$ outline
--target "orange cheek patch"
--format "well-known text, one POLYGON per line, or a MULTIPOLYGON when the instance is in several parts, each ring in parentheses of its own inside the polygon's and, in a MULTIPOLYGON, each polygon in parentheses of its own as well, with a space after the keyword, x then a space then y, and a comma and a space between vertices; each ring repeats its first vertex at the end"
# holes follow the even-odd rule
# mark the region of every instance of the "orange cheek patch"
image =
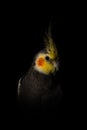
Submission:
POLYGON ((43 58, 39 58, 37 62, 37 63, 39 66, 43 66, 44 64, 44 59, 43 58))

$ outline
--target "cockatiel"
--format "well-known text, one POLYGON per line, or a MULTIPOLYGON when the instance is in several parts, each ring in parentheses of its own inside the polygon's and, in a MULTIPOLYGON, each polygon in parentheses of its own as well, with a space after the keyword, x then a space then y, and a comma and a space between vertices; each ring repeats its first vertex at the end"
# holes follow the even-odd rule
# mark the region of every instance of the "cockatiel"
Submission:
POLYGON ((26 104, 29 104, 29 107, 32 108, 39 108, 43 109, 44 108, 48 108, 48 109, 53 107, 58 103, 61 98, 62 92, 59 86, 55 86, 52 79, 56 71, 57 72, 59 68, 59 57, 57 48, 52 38, 51 33, 49 28, 47 36, 44 40, 45 46, 45 48, 35 55, 34 59, 31 65, 31 66, 28 71, 23 77, 19 79, 18 86, 18 98, 19 102, 26 104))

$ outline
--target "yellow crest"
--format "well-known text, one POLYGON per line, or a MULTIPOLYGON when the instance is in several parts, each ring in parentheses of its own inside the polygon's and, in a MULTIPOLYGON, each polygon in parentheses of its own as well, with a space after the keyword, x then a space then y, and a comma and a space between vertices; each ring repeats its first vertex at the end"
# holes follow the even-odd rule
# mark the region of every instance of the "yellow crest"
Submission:
POLYGON ((52 38, 51 33, 51 26, 49 26, 48 31, 47 37, 44 39, 45 44, 45 48, 47 52, 50 56, 53 60, 54 59, 58 57, 58 51, 56 46, 52 38))

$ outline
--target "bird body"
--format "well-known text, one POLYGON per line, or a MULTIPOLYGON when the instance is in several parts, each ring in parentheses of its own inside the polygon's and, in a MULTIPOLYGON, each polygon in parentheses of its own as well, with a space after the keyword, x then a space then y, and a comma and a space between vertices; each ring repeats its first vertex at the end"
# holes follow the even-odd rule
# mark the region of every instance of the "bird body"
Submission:
POLYGON ((34 103, 38 101, 41 101, 41 99, 45 93, 46 95, 47 93, 48 92, 50 87, 51 87, 51 77, 47 75, 42 74, 35 70, 33 69, 35 68, 31 67, 24 78, 22 79, 21 80, 20 86, 19 97, 23 102, 34 103))
POLYGON ((34 108, 34 109, 38 107, 39 108, 43 109, 44 108, 51 109, 51 108, 56 106, 56 104, 58 104, 61 98, 62 94, 62 92, 60 87, 57 83, 56 87, 55 85, 52 78, 54 77, 55 72, 57 72, 59 68, 59 60, 58 62, 59 57, 57 49, 55 44, 50 34, 49 36, 48 34, 47 39, 45 39, 45 48, 42 50, 37 54, 35 56, 31 65, 31 66, 25 75, 21 78, 20 79, 18 85, 18 100, 19 102, 24 104, 28 104, 29 108, 34 108))

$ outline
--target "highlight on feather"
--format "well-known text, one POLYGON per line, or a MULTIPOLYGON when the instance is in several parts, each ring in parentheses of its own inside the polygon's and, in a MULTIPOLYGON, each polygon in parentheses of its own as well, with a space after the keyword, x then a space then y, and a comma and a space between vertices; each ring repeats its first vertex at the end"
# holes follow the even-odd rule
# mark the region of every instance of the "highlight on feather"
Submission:
POLYGON ((51 34, 51 26, 49 24, 48 32, 45 38, 44 37, 45 48, 47 52, 51 57, 53 59, 57 58, 58 56, 58 51, 56 45, 53 40, 51 34))

